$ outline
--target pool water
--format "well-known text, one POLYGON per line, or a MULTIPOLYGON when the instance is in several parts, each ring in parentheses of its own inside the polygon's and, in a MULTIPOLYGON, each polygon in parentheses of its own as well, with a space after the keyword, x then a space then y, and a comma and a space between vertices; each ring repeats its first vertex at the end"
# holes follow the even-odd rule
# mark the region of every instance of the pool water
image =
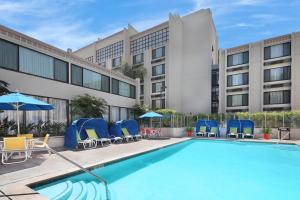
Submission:
MULTIPOLYGON (((93 170, 97 174, 108 181, 112 200, 147 200, 151 199, 160 200, 196 200, 200 199, 209 200, 230 200, 234 199, 243 200, 295 200, 300 199, 300 148, 295 145, 288 145, 242 142, 202 140, 192 140, 138 156, 103 167, 93 170)), ((79 174, 37 187, 34 189, 51 199, 105 199, 104 189, 101 189, 93 178, 86 174, 79 174), (65 194, 67 189, 68 195, 65 194)))

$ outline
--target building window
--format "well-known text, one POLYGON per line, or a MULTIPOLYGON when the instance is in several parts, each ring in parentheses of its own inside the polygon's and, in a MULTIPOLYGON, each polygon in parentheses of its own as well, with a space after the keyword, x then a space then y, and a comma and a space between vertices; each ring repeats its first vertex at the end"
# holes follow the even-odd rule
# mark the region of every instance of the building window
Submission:
POLYGON ((140 64, 144 62, 144 54, 142 53, 140 54, 134 55, 133 58, 133 64, 135 65, 136 64, 140 64))
POLYGON ((102 62, 98 64, 100 66, 104 68, 106 68, 106 62, 102 62))
POLYGON ((72 76, 71 81, 72 79, 72 84, 82 86, 89 88, 94 89, 105 92, 110 92, 110 79, 109 77, 90 70, 85 69, 81 67, 74 65, 72 65, 72 76))
POLYGON ((54 61, 52 57, 33 51, 26 48, 20 47, 19 48, 19 53, 20 71, 23 72, 43 77, 53 79, 54 77, 54 70, 53 65, 54 61))
POLYGON ((84 69, 83 72, 83 86, 94 89, 99 90, 101 90, 101 75, 97 73, 87 70, 84 69))
POLYGON ((218 69, 216 70, 212 70, 212 86, 219 86, 219 70, 218 69))
POLYGON ((110 107, 110 121, 115 122, 120 120, 120 111, 119 107, 111 106, 110 107))
MULTIPOLYGON (((69 105, 68 100, 46 97, 34 96, 27 94, 26 95, 42 101, 47 102, 53 105, 54 105, 55 109, 54 110, 46 111, 32 111, 20 112, 18 113, 19 115, 20 123, 25 124, 35 123, 35 124, 41 121, 45 122, 50 121, 51 123, 55 122, 64 123, 66 126, 68 122, 68 109, 69 105)), ((3 111, 0 115, 0 120, 4 119, 4 118, 8 117, 8 120, 11 120, 16 121, 17 114, 15 111, 3 111)))
POLYGON ((121 65, 121 57, 117 57, 117 58, 112 59, 112 68, 120 67, 121 65))
POLYGON ((227 107, 231 107, 244 106, 248 106, 248 94, 240 94, 236 95, 228 95, 227 98, 227 107))
POLYGON ((64 82, 68 82, 68 63, 61 60, 55 59, 54 60, 54 79, 60 81, 64 82))
POLYGON ((240 73, 242 74, 228 75, 227 78, 227 87, 236 86, 243 85, 247 85, 248 83, 248 73, 240 73))
POLYGON ((161 58, 165 56, 165 47, 162 47, 152 50, 152 59, 156 59, 161 58))
POLYGON ((80 67, 75 65, 72 65, 71 70, 71 82, 72 84, 82 86, 83 84, 83 68, 80 67))
POLYGON ((165 74, 165 64, 161 64, 159 65, 153 66, 152 69, 152 76, 157 76, 165 74))
POLYGON ((281 104, 290 104, 291 100, 291 91, 289 90, 285 90, 281 91, 276 91, 268 92, 264 92, 264 105, 281 104))
POLYGON ((96 62, 99 63, 103 62, 108 59, 111 58, 113 58, 121 56, 123 53, 123 40, 118 42, 117 42, 113 44, 107 46, 100 49, 96 50, 96 62))
POLYGON ((140 95, 144 95, 144 85, 140 85, 140 95))
POLYGON ((49 103, 53 105, 54 105, 55 109, 49 111, 49 121, 54 122, 59 122, 67 124, 68 120, 68 101, 66 100, 59 99, 49 98, 49 103))
POLYGON ((266 60, 274 58, 282 57, 286 56, 290 56, 291 54, 291 42, 287 42, 287 43, 280 44, 267 47, 264 48, 264 59, 266 60))
POLYGON ((18 46, 8 42, 1 40, 0 41, 0 67, 1 67, 13 70, 18 70, 18 46))
POLYGON ((249 52, 247 51, 248 52, 236 53, 238 54, 228 55, 227 58, 227 65, 228 67, 238 65, 245 64, 249 62, 249 52))
POLYGON ((160 99, 156 100, 152 100, 152 109, 164 109, 165 107, 165 99, 160 99))
POLYGON ((152 83, 152 93, 164 92, 165 90, 165 81, 160 82, 152 83))
POLYGON ((127 83, 114 79, 112 79, 112 93, 114 94, 123 96, 132 98, 136 98, 136 93, 135 91, 136 89, 134 85, 131 85, 127 83))
POLYGON ((290 80, 291 78, 291 67, 289 66, 285 67, 283 67, 268 69, 264 70, 264 82, 280 81, 283 80, 290 80))
POLYGON ((127 120, 128 118, 127 108, 120 108, 120 120, 127 120))
POLYGON ((131 54, 139 54, 143 52, 144 50, 152 48, 157 48, 155 47, 161 46, 167 43, 169 36, 169 32, 168 27, 162 29, 144 36, 143 37, 132 40, 130 43, 131 54))

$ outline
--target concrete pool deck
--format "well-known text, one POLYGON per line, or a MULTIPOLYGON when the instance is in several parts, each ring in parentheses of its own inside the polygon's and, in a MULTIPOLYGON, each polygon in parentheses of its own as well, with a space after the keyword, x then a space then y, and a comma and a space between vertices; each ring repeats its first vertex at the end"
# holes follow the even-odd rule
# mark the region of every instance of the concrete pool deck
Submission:
MULTIPOLYGON (((26 185, 28 185, 56 177, 62 176, 66 174, 75 172, 80 170, 78 168, 57 156, 53 154, 49 156, 48 154, 35 154, 32 159, 30 159, 25 163, 9 165, 4 166, 0 164, 0 200, 7 200, 7 197, 1 197, 1 191, 8 195, 9 194, 13 194, 34 193, 34 191, 26 185)), ((101 166, 101 165, 128 157, 143 153, 168 146, 174 144, 191 139, 192 138, 172 138, 168 140, 142 140, 137 142, 124 144, 114 144, 106 147, 94 149, 78 151, 64 150, 59 152, 85 167, 101 166)), ((298 144, 300 147, 300 141, 290 140, 284 140, 280 141, 273 139, 269 140, 253 139, 242 139, 238 140, 230 139, 229 140, 251 142, 260 142, 292 144, 298 144)), ((32 195, 12 196, 9 198, 17 200, 26 199, 31 200, 44 199, 48 199, 38 194, 30 194, 32 195)), ((215 138, 196 138, 202 140, 213 139, 215 138)), ((226 139, 222 138, 216 140, 228 140, 226 139)))
MULTIPOLYGON (((32 158, 25 162, 20 164, 4 165, 0 164, 0 200, 7 200, 7 197, 1 197, 1 191, 3 191, 6 195, 13 194, 34 193, 34 191, 26 185, 61 176, 70 173, 78 171, 80 170, 72 164, 66 161, 54 154, 50 155, 46 154, 35 154, 32 158)), ((59 152, 83 166, 87 168, 100 165, 121 159, 164 147, 191 139, 189 138, 172 138, 168 140, 141 140, 141 141, 123 144, 114 144, 101 148, 87 150, 77 151, 65 150, 59 152)), ((16 200, 26 199, 27 200, 48 199, 38 194, 31 194, 33 195, 12 196, 9 198, 16 200)))

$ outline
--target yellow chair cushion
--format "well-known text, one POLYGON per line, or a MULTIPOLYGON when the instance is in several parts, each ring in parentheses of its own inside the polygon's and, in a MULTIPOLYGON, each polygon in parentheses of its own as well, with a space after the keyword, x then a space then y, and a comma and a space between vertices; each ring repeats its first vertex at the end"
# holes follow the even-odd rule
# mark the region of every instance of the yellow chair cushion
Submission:
POLYGON ((26 148, 26 138, 24 137, 13 137, 9 138, 4 138, 4 145, 3 150, 8 151, 13 150, 22 151, 20 150, 25 150, 26 148))
POLYGON ((27 139, 33 139, 33 134, 19 134, 18 137, 25 137, 27 139))
POLYGON ((200 126, 200 131, 201 133, 205 133, 206 131, 206 126, 200 126))
POLYGON ((98 136, 94 129, 86 129, 86 132, 89 138, 92 139, 98 139, 98 136))
POLYGON ((123 135, 126 136, 130 136, 130 135, 127 129, 126 128, 122 128, 123 135))

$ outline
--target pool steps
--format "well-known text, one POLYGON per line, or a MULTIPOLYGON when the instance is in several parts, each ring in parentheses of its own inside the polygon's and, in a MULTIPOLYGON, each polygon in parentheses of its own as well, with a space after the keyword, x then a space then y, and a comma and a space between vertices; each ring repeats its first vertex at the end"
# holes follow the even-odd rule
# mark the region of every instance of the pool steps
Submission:
POLYGON ((83 181, 73 182, 68 180, 63 182, 62 182, 43 189, 39 190, 40 193, 45 195, 46 196, 51 200, 105 200, 105 189, 102 183, 97 183, 94 181, 87 182, 83 181))

